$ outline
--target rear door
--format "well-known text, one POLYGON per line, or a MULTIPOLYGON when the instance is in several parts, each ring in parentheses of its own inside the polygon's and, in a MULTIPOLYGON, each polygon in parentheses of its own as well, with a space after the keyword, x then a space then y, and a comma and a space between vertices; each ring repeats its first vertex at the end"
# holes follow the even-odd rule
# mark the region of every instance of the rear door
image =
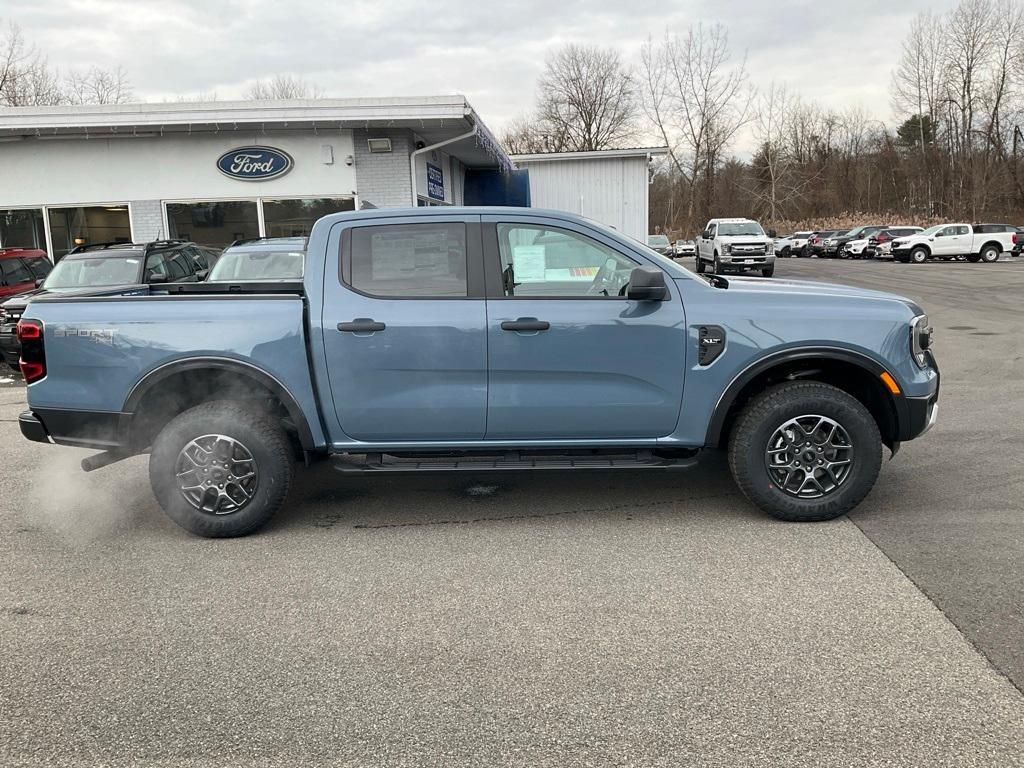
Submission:
POLYGON ((685 321, 677 286, 668 278, 669 300, 636 302, 622 296, 632 268, 657 264, 582 225, 540 217, 482 216, 488 292, 487 304, 489 380, 486 435, 489 440, 537 440, 654 438, 671 434, 678 420, 685 370, 685 321))
POLYGON ((14 257, 0 259, 0 296, 8 296, 24 292, 34 288, 35 278, 29 268, 20 258, 14 257))
POLYGON ((323 289, 322 326, 327 373, 339 428, 351 439, 373 442, 416 442, 478 440, 484 438, 487 401, 487 338, 479 216, 441 215, 368 219, 340 225, 336 251, 328 253, 323 289))

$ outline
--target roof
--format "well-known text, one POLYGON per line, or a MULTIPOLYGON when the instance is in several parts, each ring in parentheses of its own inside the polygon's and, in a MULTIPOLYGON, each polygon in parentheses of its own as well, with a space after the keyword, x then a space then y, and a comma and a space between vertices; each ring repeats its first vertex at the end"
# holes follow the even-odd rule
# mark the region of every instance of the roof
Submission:
POLYGON ((629 157, 649 157, 662 156, 668 154, 668 147, 662 146, 660 147, 645 147, 610 149, 586 151, 552 152, 520 154, 509 155, 515 163, 524 163, 565 160, 605 159, 629 157))
POLYGON ((68 138, 161 136, 169 134, 222 133, 235 131, 272 133, 277 131, 324 130, 343 128, 408 128, 429 144, 447 140, 476 128, 476 135, 446 147, 469 166, 497 166, 512 170, 512 162, 463 95, 442 96, 245 101, 177 102, 104 105, 77 105, 17 107, 0 108, 0 142, 28 138, 68 138))

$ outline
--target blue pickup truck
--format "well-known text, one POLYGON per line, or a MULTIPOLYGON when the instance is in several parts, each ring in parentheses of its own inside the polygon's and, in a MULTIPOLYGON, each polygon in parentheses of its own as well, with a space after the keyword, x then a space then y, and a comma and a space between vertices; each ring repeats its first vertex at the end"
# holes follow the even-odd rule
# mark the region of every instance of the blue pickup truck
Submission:
POLYGON ((284 502, 297 464, 329 459, 342 474, 442 471, 677 469, 692 466, 703 448, 725 448, 737 486, 753 503, 777 518, 796 521, 825 520, 845 513, 864 499, 878 476, 883 450, 923 434, 936 420, 939 379, 927 317, 915 303, 895 295, 835 285, 721 276, 700 277, 622 234, 574 215, 537 209, 425 208, 338 213, 317 221, 309 239, 303 280, 292 282, 151 285, 147 295, 90 298, 56 297, 32 301, 18 325, 30 410, 20 415, 21 432, 31 440, 100 449, 82 462, 86 471, 148 451, 151 486, 161 506, 176 523, 201 536, 238 536, 258 530, 284 502))

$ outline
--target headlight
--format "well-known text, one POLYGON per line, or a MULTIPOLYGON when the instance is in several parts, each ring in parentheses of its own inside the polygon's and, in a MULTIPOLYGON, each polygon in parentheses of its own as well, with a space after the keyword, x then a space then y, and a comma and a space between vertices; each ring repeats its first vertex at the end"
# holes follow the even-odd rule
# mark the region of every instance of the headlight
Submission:
POLYGON ((928 367, 929 360, 927 352, 931 347, 933 331, 929 324, 927 315, 919 315, 912 320, 910 326, 910 339, 912 355, 917 365, 921 368, 928 367))
POLYGON ((727 254, 731 253, 732 248, 732 244, 726 243, 722 245, 722 252, 723 254, 727 254))
POLYGON ((766 245, 766 254, 771 255, 774 253, 775 245, 773 242, 769 241, 766 245))

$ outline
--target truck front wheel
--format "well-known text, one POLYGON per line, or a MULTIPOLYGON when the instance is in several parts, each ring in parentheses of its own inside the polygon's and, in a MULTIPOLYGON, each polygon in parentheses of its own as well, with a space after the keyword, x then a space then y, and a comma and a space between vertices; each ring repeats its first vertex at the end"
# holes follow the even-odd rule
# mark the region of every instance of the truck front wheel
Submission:
POLYGON ((269 521, 287 496, 293 474, 287 437, 276 420, 254 408, 240 403, 220 401, 205 403, 182 413, 168 423, 154 441, 149 466, 151 484, 158 503, 174 522, 194 534, 214 538, 242 536, 256 531, 269 521))
POLYGON ((731 435, 728 452, 730 468, 737 485, 749 500, 772 516, 786 521, 821 521, 841 516, 859 504, 872 488, 880 471, 882 447, 879 430, 871 414, 858 400, 836 387, 816 382, 788 382, 773 387, 752 399, 739 416, 731 435))
POLYGON ((912 263, 919 264, 926 262, 930 253, 924 248, 919 247, 912 250, 910 256, 910 260, 912 263))

